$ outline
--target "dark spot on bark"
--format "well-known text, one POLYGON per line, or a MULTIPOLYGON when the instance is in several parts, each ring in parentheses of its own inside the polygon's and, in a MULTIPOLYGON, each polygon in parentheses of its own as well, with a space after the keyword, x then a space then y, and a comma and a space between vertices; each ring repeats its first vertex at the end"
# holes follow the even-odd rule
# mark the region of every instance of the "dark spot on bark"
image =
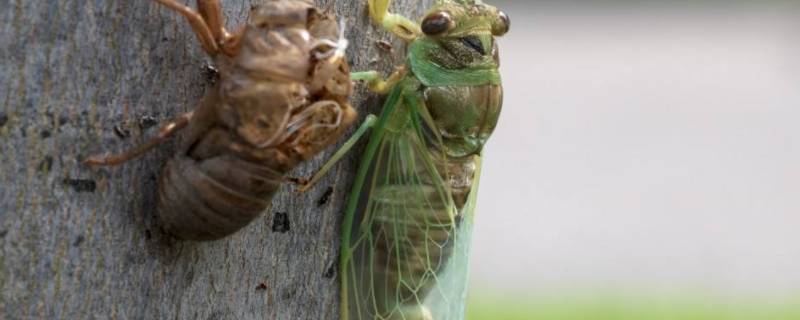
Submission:
POLYGON ((283 298, 286 300, 292 300, 296 293, 296 289, 287 289, 283 294, 283 298))
POLYGON ((125 260, 128 265, 132 265, 137 263, 137 257, 133 253, 129 252, 125 255, 125 260))
POLYGON ((334 192, 334 188, 332 187, 328 187, 321 197, 319 198, 317 202, 317 206, 320 207, 326 204, 330 201, 330 199, 334 192))
POLYGON ((85 239, 86 238, 82 235, 80 235, 76 237, 76 238, 73 242, 73 246, 78 247, 85 239))
POLYGON ((4 113, 0 113, 0 128, 1 128, 6 125, 9 119, 7 115, 4 113))
POLYGON ((148 229, 146 229, 145 232, 145 239, 149 240, 152 239, 152 232, 148 229))
POLYGON ((335 277, 336 276, 337 264, 337 260, 332 260, 328 265, 326 269, 323 274, 323 277, 327 279, 331 279, 335 277))
POLYGON ((84 179, 72 179, 68 178, 63 180, 63 183, 78 192, 88 192, 90 193, 95 191, 97 187, 96 182, 92 180, 84 179))
POLYGON ((143 116, 139 119, 139 127, 143 130, 150 128, 158 124, 158 121, 154 117, 147 115, 143 116))
POLYGON ((261 283, 257 286, 256 287, 256 291, 262 291, 267 289, 267 285, 265 283, 261 283))
POLYGON ((272 230, 273 232, 284 233, 288 232, 290 229, 290 223, 289 218, 287 213, 279 212, 274 214, 273 221, 272 230))
POLYGON ((53 157, 48 155, 43 158, 38 167, 38 171, 41 172, 48 172, 51 170, 52 166, 54 160, 53 157))
POLYGON ((62 116, 58 118, 59 126, 63 126, 63 125, 67 124, 68 120, 68 117, 64 116, 62 116))
POLYGON ((206 319, 209 320, 214 320, 223 319, 223 316, 228 313, 221 311, 215 311, 206 319))
POLYGON ((52 136, 51 132, 48 130, 42 130, 40 133, 40 137, 43 139, 46 139, 52 136))
POLYGON ((189 285, 193 282, 194 276, 194 271, 193 269, 189 269, 185 275, 184 278, 185 283, 188 285, 189 285))
POLYGON ((8 230, 0 230, 0 238, 4 238, 8 233, 8 230))
POLYGON ((118 138, 123 139, 124 139, 130 136, 130 130, 126 129, 122 125, 118 124, 119 125, 115 125, 113 129, 114 133, 118 138))
POLYGON ((220 76, 219 74, 219 70, 215 67, 211 65, 207 64, 203 67, 202 71, 206 79, 209 83, 210 84, 216 84, 220 76))

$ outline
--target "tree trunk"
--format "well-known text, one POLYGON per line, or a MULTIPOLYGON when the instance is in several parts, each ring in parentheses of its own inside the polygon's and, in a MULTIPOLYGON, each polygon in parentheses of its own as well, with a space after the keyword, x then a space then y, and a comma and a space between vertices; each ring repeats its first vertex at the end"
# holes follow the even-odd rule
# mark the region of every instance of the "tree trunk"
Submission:
MULTIPOLYGON (((210 62, 184 19, 152 1, 139 0, 63 1, 0 0, 0 248, 1 319, 55 318, 62 319, 118 318, 130 319, 336 319, 338 314, 339 289, 337 266, 341 215, 357 163, 358 151, 350 155, 315 188, 303 195, 286 185, 274 200, 271 209, 241 232, 220 241, 205 243, 177 240, 161 232, 154 215, 157 177, 176 143, 169 143, 137 160, 116 168, 92 169, 80 163, 87 155, 127 149, 153 135, 157 123, 194 108, 211 84, 204 67, 210 62)), ((395 42, 395 54, 378 48, 374 41, 394 39, 369 23, 365 1, 337 1, 336 13, 345 19, 351 46, 348 52, 353 70, 378 69, 385 72, 402 61, 402 44, 395 42)), ((261 0, 222 0, 230 28, 245 20, 251 4, 261 0)), ((359 87, 352 100, 362 117, 378 110, 380 100, 359 87)), ((434 0, 397 0, 393 10, 417 18, 434 0)), ((332 153, 333 147, 291 174, 306 177, 332 153)))

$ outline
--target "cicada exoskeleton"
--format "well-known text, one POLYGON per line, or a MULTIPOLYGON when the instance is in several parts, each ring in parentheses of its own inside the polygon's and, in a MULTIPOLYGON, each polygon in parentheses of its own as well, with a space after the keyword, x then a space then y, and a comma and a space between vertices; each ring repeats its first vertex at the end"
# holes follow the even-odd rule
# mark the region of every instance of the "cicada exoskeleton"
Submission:
POLYGON ((311 1, 271 0, 252 8, 247 22, 232 33, 226 30, 219 0, 197 0, 197 11, 172 0, 154 0, 186 17, 206 52, 213 57, 221 77, 194 111, 183 115, 163 126, 158 136, 140 147, 118 155, 90 157, 86 162, 91 165, 117 165, 141 155, 180 131, 182 138, 176 154, 165 166, 159 180, 157 215, 164 230, 180 238, 196 240, 214 240, 235 233, 261 214, 270 204, 272 198, 285 178, 285 174, 299 163, 315 155, 336 141, 354 120, 356 113, 347 101, 351 91, 348 65, 343 53, 348 43, 343 39, 341 27, 332 15, 315 8, 311 1))

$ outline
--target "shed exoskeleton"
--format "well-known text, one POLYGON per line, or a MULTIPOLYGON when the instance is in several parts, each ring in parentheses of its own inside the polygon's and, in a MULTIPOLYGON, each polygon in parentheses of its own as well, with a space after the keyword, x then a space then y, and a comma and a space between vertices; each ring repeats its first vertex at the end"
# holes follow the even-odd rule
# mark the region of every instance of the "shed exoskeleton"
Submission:
POLYGON ((220 74, 220 80, 206 95, 195 110, 180 116, 164 125, 157 136, 141 146, 117 155, 95 156, 85 160, 88 165, 101 166, 118 165, 142 155, 180 131, 182 138, 176 154, 165 166, 159 180, 157 215, 164 230, 178 238, 194 240, 216 240, 235 233, 261 214, 270 204, 272 198, 285 178, 285 174, 299 163, 314 156, 336 141, 355 120, 356 112, 348 103, 351 87, 348 64, 344 56, 347 43, 335 18, 329 13, 316 9, 311 1, 271 0, 253 8, 246 23, 231 34, 226 30, 219 0, 197 0, 197 12, 175 0, 153 0, 185 16, 206 52, 213 57, 220 74))

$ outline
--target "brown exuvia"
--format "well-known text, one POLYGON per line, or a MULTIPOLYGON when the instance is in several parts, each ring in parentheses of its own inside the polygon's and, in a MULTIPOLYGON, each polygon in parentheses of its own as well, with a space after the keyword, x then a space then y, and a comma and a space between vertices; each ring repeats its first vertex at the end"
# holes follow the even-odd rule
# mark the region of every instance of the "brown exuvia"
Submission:
POLYGON ((204 48, 214 59, 220 71, 220 80, 194 110, 164 125, 156 138, 135 149, 116 155, 91 157, 85 162, 91 165, 118 165, 141 155, 183 129, 182 138, 176 155, 166 164, 160 177, 158 197, 158 216, 164 230, 182 239, 215 240, 235 233, 261 214, 269 205, 288 171, 301 162, 317 154, 337 140, 355 119, 356 113, 347 100, 351 92, 349 67, 343 54, 347 44, 334 17, 315 8, 310 1, 272 0, 253 8, 246 24, 230 34, 225 28, 219 0, 197 0, 197 12, 174 0, 154 0, 186 17, 204 48))

